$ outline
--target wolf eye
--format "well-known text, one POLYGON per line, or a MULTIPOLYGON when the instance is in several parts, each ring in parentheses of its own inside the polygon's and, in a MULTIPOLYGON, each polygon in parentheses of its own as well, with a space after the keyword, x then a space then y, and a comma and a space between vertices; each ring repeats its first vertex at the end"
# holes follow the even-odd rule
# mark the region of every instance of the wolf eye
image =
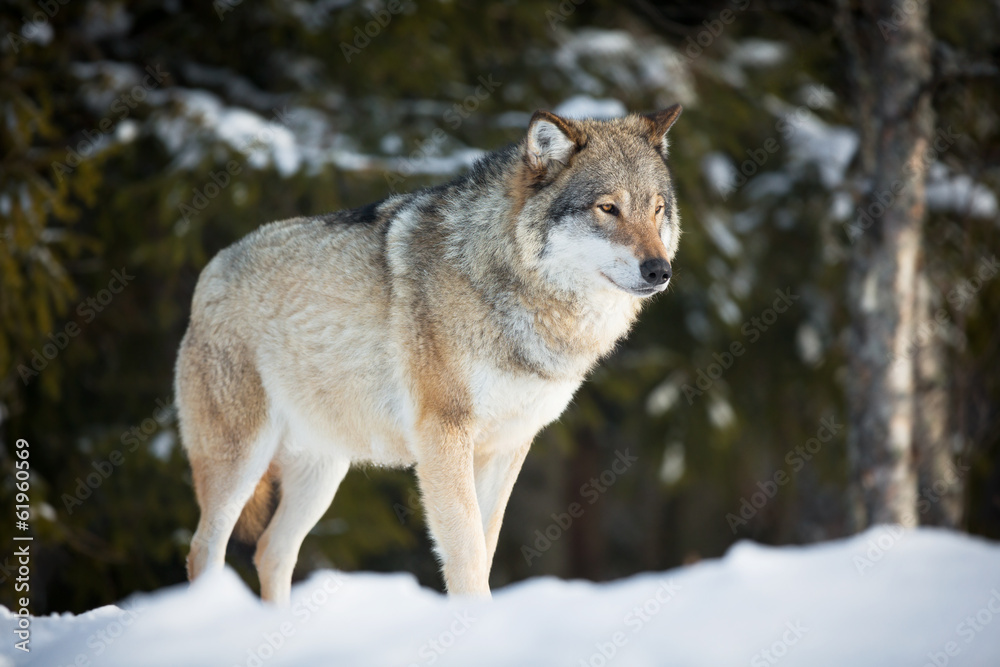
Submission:
POLYGON ((610 215, 617 216, 618 214, 618 208, 613 204, 602 204, 598 206, 600 210, 610 215))
POLYGON ((657 215, 662 211, 664 207, 663 206, 662 204, 658 204, 656 208, 654 214, 657 215))

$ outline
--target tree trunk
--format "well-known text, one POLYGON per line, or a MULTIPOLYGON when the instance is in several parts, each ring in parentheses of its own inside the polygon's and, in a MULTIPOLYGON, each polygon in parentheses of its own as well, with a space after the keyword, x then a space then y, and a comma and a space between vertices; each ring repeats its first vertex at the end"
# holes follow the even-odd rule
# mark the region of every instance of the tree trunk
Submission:
POLYGON ((944 345, 947 331, 935 316, 944 306, 944 296, 932 286, 941 282, 930 280, 928 266, 917 285, 918 323, 918 341, 915 354, 916 402, 914 449, 916 453, 920 500, 918 506, 920 524, 957 528, 961 525, 964 488, 964 471, 956 467, 951 447, 951 425, 949 421, 949 401, 948 378, 944 345))
POLYGON ((926 152, 930 145, 932 118, 928 88, 931 72, 927 3, 913 3, 901 11, 896 0, 868 0, 861 4, 861 18, 846 16, 846 2, 841 5, 841 20, 857 87, 856 121, 861 131, 861 170, 868 187, 852 227, 848 231, 852 244, 847 279, 848 304, 850 312, 848 404, 849 412, 848 446, 855 527, 859 529, 878 523, 917 524, 917 476, 914 462, 915 386, 913 345, 916 319, 916 289, 925 203, 926 152))

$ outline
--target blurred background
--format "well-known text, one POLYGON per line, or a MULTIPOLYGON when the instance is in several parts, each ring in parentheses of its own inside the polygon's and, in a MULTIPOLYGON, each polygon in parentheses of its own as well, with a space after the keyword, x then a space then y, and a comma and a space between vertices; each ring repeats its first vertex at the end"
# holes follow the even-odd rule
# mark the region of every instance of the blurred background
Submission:
MULTIPOLYGON (((494 2, 427 0, 354 1, 4 0, 0 16, 0 448, 2 534, 13 524, 15 440, 30 441, 34 612, 81 611, 185 580, 184 561, 198 511, 172 411, 172 370, 199 271, 216 252, 267 221, 352 207, 459 176, 481 153, 521 139, 532 111, 541 108, 576 117, 608 117, 681 103, 686 110, 671 132, 671 159, 684 229, 671 290, 648 307, 630 338, 594 372, 562 419, 539 436, 512 495, 491 577, 494 588, 539 575, 606 580, 722 555, 738 539, 797 545, 838 538, 878 521, 944 526, 1000 539, 1000 277, 997 270, 1000 175, 1000 2, 897 3, 836 2, 766 0, 494 2), (876 186, 920 134, 905 195, 876 186), (885 94, 915 77, 920 83, 895 117, 886 112, 885 94), (897 48, 909 33, 927 41, 919 54, 897 48), (879 430, 888 421, 907 424, 902 441, 879 430), (908 260, 917 273, 886 282, 908 260)), ((300 554, 297 578, 319 568, 413 572, 425 586, 441 589, 411 470, 354 469, 300 554)), ((13 605, 10 557, 0 567, 0 604, 13 605)), ((229 559, 256 587, 248 553, 234 550, 229 559)))

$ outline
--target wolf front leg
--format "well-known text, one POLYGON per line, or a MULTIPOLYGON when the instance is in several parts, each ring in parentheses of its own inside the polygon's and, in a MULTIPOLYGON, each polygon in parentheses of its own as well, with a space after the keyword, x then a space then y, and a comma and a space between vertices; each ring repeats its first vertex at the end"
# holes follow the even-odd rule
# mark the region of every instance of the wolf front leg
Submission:
POLYGON ((476 451, 474 460, 475 482, 485 536, 488 562, 491 567, 505 510, 515 482, 530 448, 530 441, 521 448, 509 450, 476 451))
POLYGON ((463 429, 434 419, 433 423, 422 429, 419 455, 416 469, 429 528, 439 556, 448 594, 490 596, 488 579, 489 567, 486 542, 477 498, 473 463, 474 459, 472 443, 463 429))

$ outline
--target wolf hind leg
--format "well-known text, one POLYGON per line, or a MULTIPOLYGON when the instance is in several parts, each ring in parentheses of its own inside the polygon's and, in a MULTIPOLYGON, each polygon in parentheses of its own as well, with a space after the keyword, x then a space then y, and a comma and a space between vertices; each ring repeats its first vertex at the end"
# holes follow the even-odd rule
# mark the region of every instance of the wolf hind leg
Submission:
POLYGON ((279 438, 272 428, 264 428, 249 451, 249 455, 235 460, 210 458, 202 456, 192 457, 191 462, 195 485, 201 511, 197 528, 192 540, 187 565, 189 580, 193 581, 207 570, 224 567, 227 545, 238 523, 246 520, 245 509, 249 504, 268 504, 268 500, 255 497, 263 493, 270 493, 270 474, 268 470, 275 452, 279 438))
POLYGON ((340 484, 349 470, 350 460, 346 457, 316 459, 308 455, 279 457, 279 472, 281 498, 276 512, 258 544, 254 559, 261 585, 261 597, 266 601, 282 604, 289 602, 292 575, 303 540, 328 509, 340 484))
POLYGON ((203 335, 201 327, 193 321, 182 343, 177 363, 176 392, 181 438, 190 461, 200 516, 188 559, 188 578, 194 580, 206 570, 224 565, 227 542, 235 529, 242 534, 248 517, 243 515, 246 505, 249 518, 265 519, 257 508, 269 506, 270 484, 265 484, 261 494, 254 494, 267 471, 280 439, 282 427, 269 410, 267 396, 250 350, 241 343, 218 334, 215 342, 203 335))

